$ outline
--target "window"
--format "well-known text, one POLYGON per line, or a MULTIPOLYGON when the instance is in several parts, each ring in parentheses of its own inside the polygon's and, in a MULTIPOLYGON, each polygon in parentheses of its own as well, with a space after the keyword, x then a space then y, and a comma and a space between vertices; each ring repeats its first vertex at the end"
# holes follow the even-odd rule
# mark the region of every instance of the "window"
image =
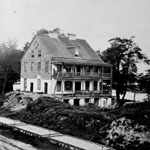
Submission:
POLYGON ((47 60, 45 63, 45 72, 48 72, 49 62, 47 60))
POLYGON ((85 90, 89 91, 89 87, 90 83, 91 82, 87 81, 85 83, 85 90))
POLYGON ((57 65, 57 71, 60 72, 62 71, 62 66, 61 65, 57 65))
POLYGON ((111 81, 109 80, 103 80, 103 94, 110 94, 111 86, 111 81))
POLYGON ((34 50, 31 50, 31 57, 34 57, 34 50))
POLYGON ((75 57, 78 57, 79 55, 79 49, 77 48, 75 48, 75 57))
POLYGON ((67 105, 69 103, 69 99, 65 99, 63 100, 67 105))
POLYGON ((102 86, 102 82, 99 82, 99 90, 102 91, 103 87, 102 86))
POLYGON ((57 83, 56 88, 58 92, 61 91, 61 81, 57 81, 57 83))
POLYGON ((39 72, 41 69, 41 62, 38 62, 38 68, 37 68, 39 72))
POLYGON ((71 72, 71 66, 69 65, 66 66, 67 72, 71 72))
POLYGON ((111 68, 109 67, 105 67, 104 69, 104 73, 111 73, 111 68))
POLYGON ((88 104, 89 102, 89 98, 86 98, 85 100, 85 104, 88 104))
POLYGON ((37 82, 37 90, 41 90, 41 79, 38 79, 37 82))
POLYGON ((97 73, 98 73, 98 67, 94 67, 94 72, 97 73))
POLYGON ((27 62, 24 62, 24 72, 27 72, 27 62))
POLYGON ((26 90, 27 86, 27 78, 24 78, 24 90, 26 90))
POLYGON ((41 50, 38 50, 38 57, 41 57, 41 50))
POLYGON ((66 81, 65 84, 65 91, 72 91, 72 86, 73 88, 72 84, 72 81, 66 81))
POLYGON ((34 67, 34 62, 31 62, 31 71, 33 71, 34 67))
POLYGON ((90 67, 88 66, 86 66, 85 69, 86 72, 90 72, 90 67))
POLYGON ((99 67, 99 73, 102 73, 102 67, 99 67))
POLYGON ((81 66, 76 66, 76 72, 79 73, 81 72, 81 66))
POLYGON ((94 81, 94 91, 97 91, 99 89, 97 88, 98 82, 97 81, 94 81))
POLYGON ((94 101, 95 106, 98 106, 99 104, 99 98, 95 98, 94 101))

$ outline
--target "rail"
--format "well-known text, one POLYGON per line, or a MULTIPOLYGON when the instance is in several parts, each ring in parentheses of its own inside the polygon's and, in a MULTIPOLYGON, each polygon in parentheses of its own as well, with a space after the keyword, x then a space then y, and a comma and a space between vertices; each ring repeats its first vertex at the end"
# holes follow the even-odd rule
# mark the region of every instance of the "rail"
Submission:
POLYGON ((54 72, 53 77, 56 78, 111 78, 112 74, 111 76, 111 73, 98 73, 84 72, 54 72))

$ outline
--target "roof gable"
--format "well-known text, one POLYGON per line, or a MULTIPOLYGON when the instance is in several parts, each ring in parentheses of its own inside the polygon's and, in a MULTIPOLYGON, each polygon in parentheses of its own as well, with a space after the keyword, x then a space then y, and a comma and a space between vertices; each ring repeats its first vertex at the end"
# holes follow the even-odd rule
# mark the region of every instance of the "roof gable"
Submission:
POLYGON ((73 47, 79 49, 79 58, 81 59, 85 59, 98 60, 102 63, 104 62, 97 56, 95 52, 89 45, 86 41, 82 39, 71 40, 70 41, 68 37, 65 37, 51 38, 47 35, 40 35, 39 38, 43 44, 49 52, 52 57, 58 57, 71 58, 75 58, 75 53, 73 49, 73 47))

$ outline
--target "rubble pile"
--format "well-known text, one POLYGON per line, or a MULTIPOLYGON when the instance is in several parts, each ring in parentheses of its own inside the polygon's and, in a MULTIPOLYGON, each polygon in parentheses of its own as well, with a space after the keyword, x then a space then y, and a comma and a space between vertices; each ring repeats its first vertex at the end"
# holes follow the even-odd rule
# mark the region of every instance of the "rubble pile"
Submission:
POLYGON ((110 129, 108 130, 107 141, 107 145, 111 145, 113 147, 120 148, 118 149, 124 150, 128 149, 128 150, 132 148, 137 149, 143 149, 144 147, 147 148, 149 147, 150 149, 150 130, 147 126, 138 124, 136 121, 129 119, 125 117, 123 117, 113 121, 110 126, 110 129))
POLYGON ((33 101, 39 97, 39 95, 37 94, 32 94, 24 92, 12 91, 14 92, 10 92, 6 94, 6 98, 3 105, 3 108, 10 109, 8 110, 15 111, 20 110, 24 108, 26 108, 27 104, 33 101))

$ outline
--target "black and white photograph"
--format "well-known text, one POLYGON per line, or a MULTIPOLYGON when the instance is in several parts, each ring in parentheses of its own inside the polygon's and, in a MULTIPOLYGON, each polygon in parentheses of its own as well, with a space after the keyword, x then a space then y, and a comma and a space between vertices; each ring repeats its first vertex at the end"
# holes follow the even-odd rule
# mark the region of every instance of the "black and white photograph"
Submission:
POLYGON ((0 0, 0 150, 150 150, 150 0, 0 0))

